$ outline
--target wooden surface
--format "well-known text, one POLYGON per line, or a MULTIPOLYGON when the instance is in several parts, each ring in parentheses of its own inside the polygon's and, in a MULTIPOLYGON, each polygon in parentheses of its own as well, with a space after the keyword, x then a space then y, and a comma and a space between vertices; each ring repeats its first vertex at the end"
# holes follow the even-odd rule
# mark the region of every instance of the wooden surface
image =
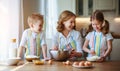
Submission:
POLYGON ((85 69, 80 69, 76 68, 71 65, 67 66, 69 65, 63 65, 63 63, 61 62, 56 62, 54 61, 52 65, 47 64, 47 61, 46 64, 42 65, 34 65, 33 63, 29 62, 26 63, 22 65, 18 66, 0 66, 0 71, 120 71, 120 61, 107 61, 109 62, 98 63, 94 62, 93 65, 94 63, 94 67, 93 68, 85 69))

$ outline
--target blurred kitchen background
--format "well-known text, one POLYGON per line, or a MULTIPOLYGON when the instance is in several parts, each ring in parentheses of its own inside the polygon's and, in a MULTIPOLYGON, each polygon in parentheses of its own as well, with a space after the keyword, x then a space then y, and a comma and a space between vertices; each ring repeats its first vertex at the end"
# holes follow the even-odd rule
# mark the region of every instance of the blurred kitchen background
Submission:
MULTIPOLYGON (((77 15, 76 22, 76 28, 79 32, 81 28, 87 28, 90 23, 90 16, 92 12, 98 9, 98 10, 102 10, 104 14, 106 20, 107 19, 110 23, 110 31, 115 32, 119 34, 120 34, 120 0, 0 0, 0 60, 1 60, 8 57, 8 50, 11 38, 16 38, 17 40, 17 45, 18 47, 21 39, 22 33, 27 27, 28 29, 27 18, 28 16, 35 12, 40 13, 44 15, 44 22, 45 24, 43 29, 45 30, 46 34, 46 39, 48 48, 51 48, 51 39, 54 34, 55 34, 56 30, 57 23, 58 17, 62 11, 67 10, 69 10, 73 12, 77 15)), ((120 51, 119 53, 120 47, 120 39, 114 39, 113 44, 113 49, 111 55, 111 60, 120 60, 120 51)))

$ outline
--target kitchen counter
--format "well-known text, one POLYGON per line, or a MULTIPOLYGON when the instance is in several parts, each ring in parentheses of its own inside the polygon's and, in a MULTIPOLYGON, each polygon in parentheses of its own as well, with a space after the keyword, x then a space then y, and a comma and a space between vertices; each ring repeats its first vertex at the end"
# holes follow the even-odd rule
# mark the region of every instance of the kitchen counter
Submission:
POLYGON ((0 66, 0 71, 119 71, 120 69, 120 61, 109 61, 101 63, 93 62, 94 66, 93 68, 86 69, 82 69, 76 68, 71 65, 64 65, 62 64, 64 63, 60 62, 53 61, 53 64, 51 65, 47 64, 47 61, 46 64, 42 65, 35 65, 31 62, 26 62, 25 64, 18 66, 0 66))

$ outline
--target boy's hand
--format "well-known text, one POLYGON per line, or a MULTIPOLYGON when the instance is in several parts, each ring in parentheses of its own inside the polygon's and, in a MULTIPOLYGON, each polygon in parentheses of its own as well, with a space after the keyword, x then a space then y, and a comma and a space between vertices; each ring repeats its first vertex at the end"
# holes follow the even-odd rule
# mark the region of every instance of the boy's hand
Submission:
POLYGON ((43 59, 46 61, 50 60, 50 58, 46 57, 43 59))

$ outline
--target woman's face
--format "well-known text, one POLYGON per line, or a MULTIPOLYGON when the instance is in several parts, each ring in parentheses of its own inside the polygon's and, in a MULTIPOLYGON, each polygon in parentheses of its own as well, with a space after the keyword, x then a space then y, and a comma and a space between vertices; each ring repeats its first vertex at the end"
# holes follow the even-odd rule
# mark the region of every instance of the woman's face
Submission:
POLYGON ((75 17, 74 16, 72 17, 68 20, 64 22, 63 23, 66 30, 70 31, 74 28, 75 24, 75 17))
POLYGON ((99 32, 101 31, 102 24, 103 23, 95 19, 93 20, 92 21, 92 25, 93 29, 99 32))

